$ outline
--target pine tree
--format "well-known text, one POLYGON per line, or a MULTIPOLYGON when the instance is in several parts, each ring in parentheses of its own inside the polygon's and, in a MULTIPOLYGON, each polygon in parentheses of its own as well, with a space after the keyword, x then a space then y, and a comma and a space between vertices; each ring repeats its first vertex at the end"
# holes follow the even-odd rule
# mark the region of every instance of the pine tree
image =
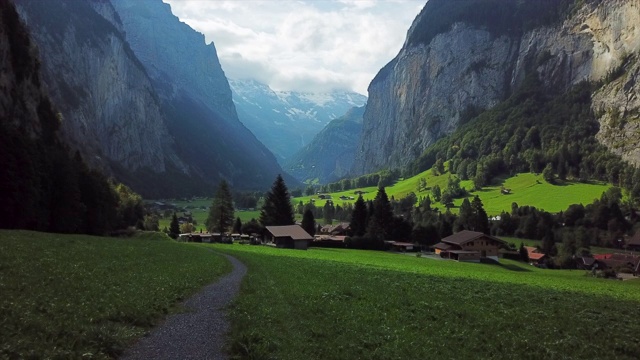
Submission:
POLYGON ((180 232, 179 222, 178 221, 176 213, 174 211, 172 218, 169 229, 169 236, 175 239, 177 238, 180 232))
POLYGON ((263 226, 271 226, 292 225, 295 223, 294 218, 290 195, 286 185, 281 175, 279 174, 274 182, 270 191, 266 194, 264 204, 260 216, 260 221, 263 226))
POLYGON ((392 208, 384 187, 380 187, 373 202, 373 207, 374 213, 369 222, 367 229, 367 234, 369 238, 380 238, 385 239, 390 236, 393 224, 393 213, 392 208))
POLYGON ((302 228, 313 237, 315 234, 315 220, 313 214, 313 212, 309 209, 308 209, 304 212, 302 220, 302 228))
POLYGON ((460 206, 459 215, 454 223, 454 231, 457 232, 464 230, 473 230, 473 226, 474 210, 469 202, 468 198, 465 198, 460 206))
POLYGON ((350 227, 352 232, 354 236, 361 237, 366 233, 367 225, 367 221, 368 213, 366 205, 361 195, 360 195, 354 204, 354 208, 351 217, 350 227))
POLYGON ((471 204, 472 210, 473 208, 473 213, 472 230, 486 234, 490 234, 490 229, 489 225, 488 216, 486 212, 483 207, 482 201, 480 200, 479 196, 476 195, 473 200, 471 204))
POLYGON ((242 222, 240 218, 241 217, 237 217, 234 224, 233 229, 233 233, 242 233, 241 228, 242 230, 242 222))
POLYGON ((232 196, 226 181, 222 180, 218 187, 214 198, 213 198, 208 217, 205 222, 208 231, 213 232, 225 233, 232 227, 234 220, 234 209, 232 196))

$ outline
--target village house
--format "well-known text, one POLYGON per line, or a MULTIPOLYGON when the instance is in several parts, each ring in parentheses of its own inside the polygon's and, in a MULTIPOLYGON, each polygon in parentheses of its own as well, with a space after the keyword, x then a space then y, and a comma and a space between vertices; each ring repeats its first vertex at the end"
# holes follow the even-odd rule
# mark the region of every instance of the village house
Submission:
POLYGON ((529 246, 525 246, 530 264, 535 265, 539 265, 543 264, 546 259, 546 254, 540 252, 538 248, 529 246))
POLYGON ((490 259, 498 261, 498 252, 500 247, 506 245, 505 241, 483 233, 472 231, 464 230, 442 239, 441 242, 433 246, 435 253, 444 258, 460 261, 480 262, 481 259, 490 259))
POLYGON ((288 225, 284 226, 266 226, 267 233, 266 238, 267 242, 271 242, 278 247, 285 248, 299 249, 306 250, 313 239, 313 237, 306 232, 300 225, 288 225))
POLYGON ((321 226, 320 233, 322 234, 338 236, 343 236, 347 235, 347 231, 351 228, 349 223, 339 223, 341 224, 333 225, 326 225, 322 227, 321 226))

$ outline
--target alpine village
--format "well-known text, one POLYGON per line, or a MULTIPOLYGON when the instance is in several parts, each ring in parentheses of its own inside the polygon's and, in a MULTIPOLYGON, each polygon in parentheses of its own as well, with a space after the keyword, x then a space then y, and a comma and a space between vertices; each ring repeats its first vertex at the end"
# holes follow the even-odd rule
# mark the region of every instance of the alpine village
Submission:
MULTIPOLYGON (((436 0, 376 1, 0 0, 0 359, 640 359, 640 0, 436 0), (365 69, 377 45, 394 47, 359 88, 332 72, 307 64, 309 73, 318 70, 325 90, 304 90, 277 81, 275 65, 261 65, 239 52, 248 37, 260 39, 249 51, 295 49, 294 57, 319 58, 326 44, 341 45, 324 63, 365 69), (402 39, 392 41, 387 29, 400 23, 402 39), (412 9, 407 22, 399 22, 402 7, 412 9), (206 32, 224 25, 227 32, 206 32)), ((303 74, 293 65, 282 70, 291 84, 303 74)))

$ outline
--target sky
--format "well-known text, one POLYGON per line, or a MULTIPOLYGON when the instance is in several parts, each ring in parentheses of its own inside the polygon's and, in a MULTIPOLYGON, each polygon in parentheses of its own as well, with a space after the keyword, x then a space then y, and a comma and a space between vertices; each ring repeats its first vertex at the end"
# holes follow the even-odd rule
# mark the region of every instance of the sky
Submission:
POLYGON ((173 13, 194 29, 204 34, 207 43, 214 42, 221 63, 227 77, 233 79, 254 79, 267 84, 274 90, 285 91, 325 92, 333 90, 352 90, 367 96, 367 86, 380 69, 395 57, 401 48, 411 23, 425 4, 426 0, 341 0, 331 1, 269 0, 265 1, 245 0, 226 1, 212 0, 162 0, 171 5, 173 13))

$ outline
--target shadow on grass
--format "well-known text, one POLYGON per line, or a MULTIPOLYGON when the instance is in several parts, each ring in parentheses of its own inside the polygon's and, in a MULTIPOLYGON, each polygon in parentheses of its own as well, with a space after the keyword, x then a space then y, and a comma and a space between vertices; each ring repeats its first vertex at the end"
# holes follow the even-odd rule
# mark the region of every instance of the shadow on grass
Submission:
POLYGON ((486 260, 488 261, 482 261, 483 264, 487 265, 500 267, 506 270, 517 272, 531 272, 531 270, 519 265, 515 264, 505 264, 496 262, 491 260, 486 260))

